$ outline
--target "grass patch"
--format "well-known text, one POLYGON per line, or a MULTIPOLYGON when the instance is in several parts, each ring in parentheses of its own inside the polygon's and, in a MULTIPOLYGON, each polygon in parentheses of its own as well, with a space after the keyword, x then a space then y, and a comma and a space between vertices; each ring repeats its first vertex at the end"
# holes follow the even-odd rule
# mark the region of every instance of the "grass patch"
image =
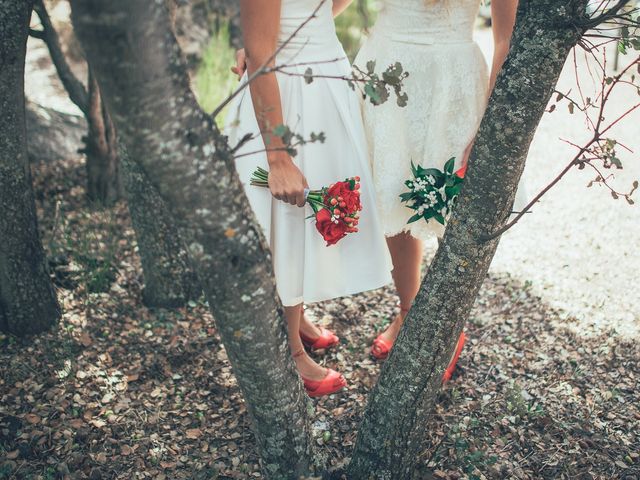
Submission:
MULTIPOLYGON (((229 32, 227 26, 223 26, 211 39, 203 53, 202 60, 197 70, 195 80, 195 89, 198 100, 204 111, 211 113, 234 89, 238 83, 236 76, 229 70, 235 63, 235 50, 229 45, 229 32)), ((218 119, 219 124, 224 124, 224 111, 218 119)))

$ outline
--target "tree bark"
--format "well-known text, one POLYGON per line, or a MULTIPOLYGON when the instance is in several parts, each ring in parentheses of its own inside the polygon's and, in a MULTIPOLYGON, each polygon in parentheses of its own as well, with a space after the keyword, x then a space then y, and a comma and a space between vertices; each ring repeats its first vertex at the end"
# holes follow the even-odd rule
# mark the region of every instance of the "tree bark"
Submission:
POLYGON ((412 478, 424 453, 424 435, 446 365, 488 270, 499 240, 485 242, 481 239, 494 231, 508 219, 532 139, 569 52, 584 33, 575 24, 584 17, 586 0, 559 2, 551 0, 521 0, 511 50, 491 98, 477 137, 464 186, 443 239, 389 358, 383 367, 378 383, 371 394, 348 471, 349 479, 381 479, 412 478))
POLYGON ((121 178, 116 135, 114 127, 107 109, 104 104, 99 86, 89 66, 88 82, 89 86, 87 109, 85 113, 89 127, 88 134, 85 140, 86 147, 83 151, 86 156, 87 186, 87 195, 90 200, 105 205, 112 204, 121 198, 123 189, 121 178))
POLYGON ((0 0, 0 112, 0 238, 0 329, 18 335, 39 333, 54 325, 60 317, 60 311, 55 292, 49 276, 45 254, 39 237, 34 197, 32 189, 26 142, 24 83, 24 69, 29 23, 33 2, 17 0, 0 0))
POLYGON ((250 413, 264 472, 268 478, 297 478, 310 472, 314 458, 307 399, 289 352, 281 306, 277 298, 268 248, 252 213, 235 170, 227 142, 213 121, 201 111, 190 88, 184 60, 181 56, 164 4, 142 0, 72 0, 74 25, 101 85, 112 116, 132 158, 136 158, 179 224, 181 236, 187 241, 189 253, 195 266, 250 413))
POLYGON ((64 55, 58 34, 52 23, 45 6, 43 0, 35 0, 34 8, 42 24, 42 31, 38 35, 46 44, 59 77, 70 98, 83 113, 88 123, 88 134, 83 139, 85 147, 82 151, 86 156, 87 184, 87 195, 90 200, 108 206, 121 198, 123 192, 117 153, 117 145, 115 133, 108 111, 104 107, 99 87, 93 76, 90 68, 88 68, 88 91, 82 83, 73 73, 64 55))
POLYGON ((143 300, 145 305, 153 307, 173 308, 183 305, 189 300, 200 297, 202 290, 196 275, 189 262, 185 246, 170 215, 164 202, 157 191, 151 184, 139 164, 129 158, 125 146, 119 148, 119 156, 123 170, 123 175, 129 210, 136 235, 143 269, 144 281, 143 300))

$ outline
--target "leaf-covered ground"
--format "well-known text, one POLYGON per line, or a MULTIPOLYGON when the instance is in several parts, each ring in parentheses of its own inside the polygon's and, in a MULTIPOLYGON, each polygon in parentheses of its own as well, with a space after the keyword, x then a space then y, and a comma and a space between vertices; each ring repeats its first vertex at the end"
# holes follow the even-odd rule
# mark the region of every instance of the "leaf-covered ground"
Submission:
MULTIPOLYGON (((141 303, 141 275, 135 240, 124 204, 105 210, 93 209, 84 201, 82 164, 77 161, 36 168, 35 178, 42 229, 65 314, 62 322, 53 332, 30 339, 0 338, 0 478, 35 479, 169 479, 260 478, 254 444, 242 398, 205 305, 198 301, 176 311, 146 309, 141 303)), ((443 390, 431 422, 424 431, 432 446, 424 453, 424 478, 640 479, 640 347, 636 341, 615 336, 577 336, 561 325, 568 321, 510 278, 493 276, 487 279, 466 330, 470 339, 453 380, 443 390)), ((315 401, 317 442, 336 468, 349 458, 368 393, 380 368, 367 354, 371 340, 395 311, 395 299, 389 289, 311 307, 317 321, 336 330, 343 340, 339 348, 318 355, 319 360, 345 373, 350 387, 339 395, 315 401)))

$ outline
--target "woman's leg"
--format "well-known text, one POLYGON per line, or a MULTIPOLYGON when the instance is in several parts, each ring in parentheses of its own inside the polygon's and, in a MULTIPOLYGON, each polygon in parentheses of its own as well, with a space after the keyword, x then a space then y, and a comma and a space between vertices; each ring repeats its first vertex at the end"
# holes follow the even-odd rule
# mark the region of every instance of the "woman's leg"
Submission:
POLYGON ((304 378, 311 380, 323 380, 327 374, 327 370, 316 363, 306 352, 300 336, 300 330, 301 320, 303 313, 302 308, 302 304, 290 307, 284 307, 284 312, 287 323, 289 344, 291 352, 294 357, 294 361, 299 372, 304 378))
POLYGON ((317 339, 322 333, 319 327, 316 326, 305 314, 303 309, 301 309, 301 313, 300 328, 299 330, 301 334, 309 338, 313 339, 317 339))
POLYGON ((406 314, 418 292, 421 281, 421 265, 423 254, 423 248, 422 241, 414 237, 407 233, 403 233, 386 239, 392 259, 393 267, 392 275, 400 301, 401 311, 394 319, 387 329, 382 333, 382 337, 389 342, 393 343, 399 332, 406 314))

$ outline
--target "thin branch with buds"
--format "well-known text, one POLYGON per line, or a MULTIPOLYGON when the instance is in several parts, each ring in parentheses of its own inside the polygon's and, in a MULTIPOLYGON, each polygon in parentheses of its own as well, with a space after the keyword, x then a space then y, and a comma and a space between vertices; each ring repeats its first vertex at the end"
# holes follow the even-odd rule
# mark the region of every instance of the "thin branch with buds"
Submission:
MULTIPOLYGON (((582 103, 569 97, 570 93, 564 93, 557 91, 556 103, 562 100, 567 100, 571 113, 575 107, 584 114, 593 133, 591 137, 584 145, 580 146, 567 140, 562 140, 578 149, 577 153, 558 175, 546 186, 510 221, 496 231, 482 238, 483 243, 492 240, 502 235, 520 221, 524 215, 564 177, 575 167, 583 169, 589 165, 597 174, 597 178, 590 182, 588 186, 598 183, 607 187, 614 199, 623 198, 630 204, 635 204, 631 197, 638 187, 638 182, 634 181, 631 190, 627 193, 619 191, 612 187, 609 181, 613 174, 606 176, 594 162, 602 162, 603 168, 608 169, 614 167, 621 169, 622 165, 615 155, 615 147, 619 145, 629 151, 629 148, 611 139, 605 137, 606 133, 630 115, 634 111, 640 108, 640 101, 605 125, 605 109, 614 91, 621 85, 630 85, 637 89, 640 96, 640 87, 635 82, 636 76, 632 75, 632 81, 624 79, 635 68, 640 68, 640 55, 631 61, 620 73, 612 77, 606 76, 606 55, 603 62, 599 64, 602 71, 602 77, 600 83, 600 91, 595 100, 584 97, 580 88, 582 103), (591 116, 590 112, 593 108, 597 109, 595 122, 591 116)), ((549 114, 555 110, 555 104, 548 110, 549 114)))

